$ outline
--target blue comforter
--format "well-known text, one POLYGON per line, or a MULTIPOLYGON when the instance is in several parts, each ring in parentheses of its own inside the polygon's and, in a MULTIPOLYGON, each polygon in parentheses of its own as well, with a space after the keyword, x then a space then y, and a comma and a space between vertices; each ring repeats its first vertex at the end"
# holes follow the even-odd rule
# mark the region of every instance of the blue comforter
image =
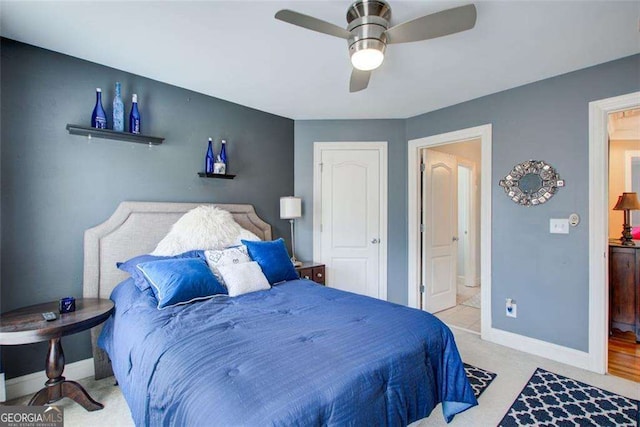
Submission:
POLYGON ((261 291, 232 298, 225 296, 163 310, 156 309, 157 303, 150 290, 141 293, 130 278, 115 288, 111 297, 116 305, 115 314, 105 324, 98 343, 110 356, 114 372, 137 425, 214 426, 258 425, 307 426, 332 425, 404 425, 427 416, 441 401, 446 420, 477 403, 464 371, 451 331, 434 316, 418 310, 317 285, 307 280, 295 280, 261 291))

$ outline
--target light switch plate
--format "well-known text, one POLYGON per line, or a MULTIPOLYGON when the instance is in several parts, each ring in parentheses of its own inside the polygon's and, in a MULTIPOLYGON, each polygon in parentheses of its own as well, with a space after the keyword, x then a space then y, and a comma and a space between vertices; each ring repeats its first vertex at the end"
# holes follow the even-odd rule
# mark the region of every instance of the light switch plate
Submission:
POLYGON ((569 220, 565 218, 560 219, 552 218, 550 220, 550 233, 555 234, 569 234, 569 220))

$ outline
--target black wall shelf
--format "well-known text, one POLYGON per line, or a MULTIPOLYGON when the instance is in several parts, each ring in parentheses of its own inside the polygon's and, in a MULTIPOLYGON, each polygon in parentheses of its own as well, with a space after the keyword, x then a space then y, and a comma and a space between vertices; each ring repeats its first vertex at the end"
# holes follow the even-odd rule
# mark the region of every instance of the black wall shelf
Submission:
POLYGON ((235 178, 236 175, 226 174, 207 174, 203 172, 199 172, 197 176, 204 178, 210 178, 227 179, 231 179, 235 178))
POLYGON ((139 134, 134 134, 126 132, 118 132, 106 129, 99 129, 71 124, 67 124, 66 128, 69 133, 73 135, 77 135, 86 136, 90 138, 97 138, 117 140, 152 145, 159 145, 163 143, 164 138, 157 137, 139 134))

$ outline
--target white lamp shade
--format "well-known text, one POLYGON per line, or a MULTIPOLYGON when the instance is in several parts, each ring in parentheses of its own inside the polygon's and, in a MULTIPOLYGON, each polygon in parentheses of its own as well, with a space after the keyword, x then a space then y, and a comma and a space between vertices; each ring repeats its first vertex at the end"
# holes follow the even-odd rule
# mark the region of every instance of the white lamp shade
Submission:
POLYGON ((285 197, 280 197, 280 219, 295 219, 301 217, 301 198, 290 196, 285 197))

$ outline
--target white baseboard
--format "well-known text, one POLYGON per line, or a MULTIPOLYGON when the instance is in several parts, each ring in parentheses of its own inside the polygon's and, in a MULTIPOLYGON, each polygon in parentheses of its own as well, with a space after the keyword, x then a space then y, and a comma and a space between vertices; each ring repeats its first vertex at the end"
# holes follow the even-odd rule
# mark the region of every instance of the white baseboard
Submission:
MULTIPOLYGON (((6 390, 6 395, 2 396, 1 401, 11 400, 23 396, 33 394, 40 390, 44 385, 44 383, 47 379, 45 370, 14 378, 5 381, 6 390)), ((63 375, 66 379, 77 380, 84 378, 89 377, 94 375, 94 368, 93 357, 65 365, 63 375)), ((0 394, 5 392, 2 388, 0 394)), ((4 380, 4 373, 2 375, 4 380)))
POLYGON ((488 341, 518 350, 576 367, 588 370, 592 370, 589 363, 589 353, 528 337, 505 331, 493 328, 487 331, 482 330, 481 339, 488 341))
POLYGON ((0 373, 0 401, 4 402, 5 400, 6 402, 5 380, 5 375, 4 373, 0 373))

